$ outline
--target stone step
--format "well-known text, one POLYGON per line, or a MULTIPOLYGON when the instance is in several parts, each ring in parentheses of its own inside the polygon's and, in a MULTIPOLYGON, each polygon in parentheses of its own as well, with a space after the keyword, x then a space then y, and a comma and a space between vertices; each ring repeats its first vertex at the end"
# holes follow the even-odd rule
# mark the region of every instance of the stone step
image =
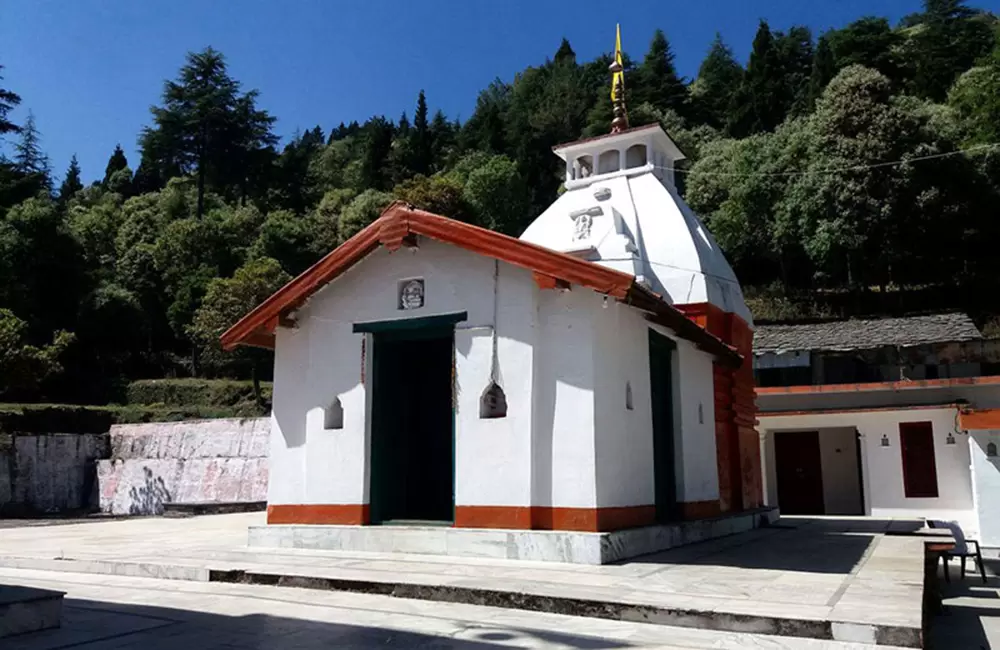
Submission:
POLYGON ((661 594, 623 594, 617 589, 602 589, 591 586, 534 582, 518 580, 401 573, 391 579, 349 566, 295 567, 223 560, 207 565, 203 562, 196 564, 86 560, 0 557, 2 567, 210 582, 274 586, 372 594, 411 599, 469 604, 680 627, 904 647, 922 647, 922 629, 917 625, 837 620, 828 607, 795 606, 717 599, 708 607, 703 601, 693 605, 683 594, 673 598, 661 594))
POLYGON ((245 501, 241 502, 195 502, 189 503, 167 502, 163 503, 163 515, 169 517, 178 517, 225 514, 266 511, 267 507, 267 501, 245 501))
POLYGON ((0 585, 0 639, 59 627, 62 611, 64 592, 9 585, 0 585))

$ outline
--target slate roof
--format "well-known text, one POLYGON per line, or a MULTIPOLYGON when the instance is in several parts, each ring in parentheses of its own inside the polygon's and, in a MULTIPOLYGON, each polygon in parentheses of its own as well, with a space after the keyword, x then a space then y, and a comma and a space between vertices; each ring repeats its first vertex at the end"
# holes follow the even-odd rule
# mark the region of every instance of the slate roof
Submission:
POLYGON ((754 351, 755 355, 800 350, 846 351, 877 348, 884 346, 914 346, 923 344, 977 340, 982 339, 982 335, 968 315, 960 313, 876 319, 860 319, 804 324, 760 324, 756 327, 754 339, 754 351))

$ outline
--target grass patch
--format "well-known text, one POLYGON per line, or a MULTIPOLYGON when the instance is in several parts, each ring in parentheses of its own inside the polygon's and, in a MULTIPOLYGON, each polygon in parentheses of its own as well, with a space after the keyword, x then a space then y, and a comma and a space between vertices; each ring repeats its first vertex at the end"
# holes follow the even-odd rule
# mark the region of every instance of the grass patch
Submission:
MULTIPOLYGON (((182 407, 210 407, 235 408, 244 410, 256 408, 252 381, 218 380, 186 378, 184 379, 155 379, 134 381, 129 384, 126 391, 126 404, 131 405, 182 407)), ((271 382, 261 382, 261 388, 263 407, 256 410, 263 415, 270 410, 272 387, 271 382)))
POLYGON ((112 405, 106 406, 51 404, 25 404, 3 403, 0 407, 0 433, 105 433, 115 424, 182 421, 186 420, 237 417, 258 417, 262 414, 256 408, 195 406, 170 406, 112 405))

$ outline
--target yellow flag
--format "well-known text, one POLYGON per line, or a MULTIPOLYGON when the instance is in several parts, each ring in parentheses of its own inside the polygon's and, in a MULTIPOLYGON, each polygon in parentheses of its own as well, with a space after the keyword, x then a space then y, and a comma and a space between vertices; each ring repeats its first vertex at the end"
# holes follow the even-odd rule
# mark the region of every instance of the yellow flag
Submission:
MULTIPOLYGON (((612 79, 611 98, 614 102, 618 99, 616 91, 620 80, 622 89, 624 90, 624 71, 623 70, 613 73, 612 79)), ((621 42, 620 23, 616 27, 616 32, 615 61, 623 68, 624 65, 621 46, 621 42)))

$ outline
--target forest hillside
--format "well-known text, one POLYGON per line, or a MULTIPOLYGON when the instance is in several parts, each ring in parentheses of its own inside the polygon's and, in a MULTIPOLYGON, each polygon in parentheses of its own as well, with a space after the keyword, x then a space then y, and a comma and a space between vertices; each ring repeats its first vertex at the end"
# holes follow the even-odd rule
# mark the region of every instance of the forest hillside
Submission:
MULTIPOLYGON (((129 380, 161 377, 260 377, 270 372, 267 352, 254 350, 223 354, 217 343, 219 332, 287 281, 370 222, 396 197, 435 212, 517 236, 559 193, 563 170, 551 146, 607 131, 611 120, 607 55, 581 62, 565 39, 547 60, 481 90, 473 114, 462 123, 434 109, 422 91, 407 114, 314 126, 281 143, 273 130, 275 117, 259 107, 258 94, 229 75, 224 54, 213 49, 190 53, 164 87, 138 139, 140 158, 129 161, 120 146, 108 142, 109 158, 104 178, 85 186, 75 159, 66 170, 51 170, 34 117, 12 123, 11 109, 32 103, 0 80, 0 135, 11 155, 0 159, 0 400, 106 403, 120 399, 129 380)), ((801 26, 778 32, 761 22, 745 67, 720 38, 709 44, 696 79, 678 76, 667 35, 658 30, 646 53, 626 60, 627 103, 632 126, 660 122, 689 157, 678 175, 684 196, 715 234, 744 285, 758 320, 965 309, 984 326, 1000 311, 1000 257, 993 245, 1000 240, 1000 33, 998 18, 960 0, 925 0, 924 10, 895 24, 877 16, 862 17, 843 28, 816 35, 801 26)))

